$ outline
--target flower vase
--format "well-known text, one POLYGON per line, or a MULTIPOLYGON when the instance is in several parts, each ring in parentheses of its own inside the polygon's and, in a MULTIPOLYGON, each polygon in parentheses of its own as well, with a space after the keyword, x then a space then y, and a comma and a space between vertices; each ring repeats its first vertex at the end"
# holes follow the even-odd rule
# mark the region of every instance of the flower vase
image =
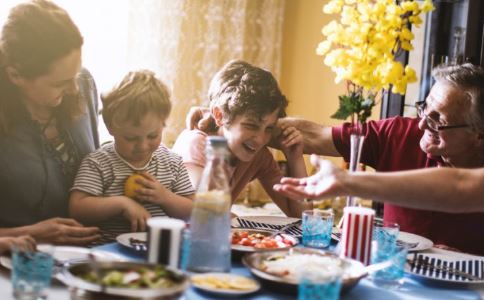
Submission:
MULTIPOLYGON (((365 137, 361 132, 362 131, 356 130, 358 131, 350 135, 350 157, 349 172, 353 172, 357 171, 360 160, 363 145, 365 137)), ((347 207, 352 206, 356 206, 356 197, 352 196, 348 196, 346 205, 347 207)))

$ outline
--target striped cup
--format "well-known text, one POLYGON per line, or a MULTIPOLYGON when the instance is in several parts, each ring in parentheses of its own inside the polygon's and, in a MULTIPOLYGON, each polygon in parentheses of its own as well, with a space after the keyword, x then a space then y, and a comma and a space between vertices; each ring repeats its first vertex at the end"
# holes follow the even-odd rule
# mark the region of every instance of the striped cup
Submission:
POLYGON ((343 224, 341 242, 341 256, 357 260, 366 265, 370 264, 371 252, 371 246, 375 211, 372 209, 361 207, 345 207, 343 214, 343 224))

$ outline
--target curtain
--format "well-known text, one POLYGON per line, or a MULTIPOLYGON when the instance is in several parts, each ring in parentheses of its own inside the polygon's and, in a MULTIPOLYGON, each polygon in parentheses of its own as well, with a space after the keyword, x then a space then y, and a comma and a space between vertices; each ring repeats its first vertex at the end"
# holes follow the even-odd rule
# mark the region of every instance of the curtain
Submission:
POLYGON ((208 104, 206 96, 210 80, 219 68, 232 59, 242 59, 271 71, 278 80, 280 73, 281 63, 282 29, 285 0, 135 0, 129 0, 127 63, 131 67, 151 69, 156 72, 171 89, 172 93, 173 110, 164 133, 164 143, 171 146, 179 133, 185 126, 185 116, 191 106, 208 104))

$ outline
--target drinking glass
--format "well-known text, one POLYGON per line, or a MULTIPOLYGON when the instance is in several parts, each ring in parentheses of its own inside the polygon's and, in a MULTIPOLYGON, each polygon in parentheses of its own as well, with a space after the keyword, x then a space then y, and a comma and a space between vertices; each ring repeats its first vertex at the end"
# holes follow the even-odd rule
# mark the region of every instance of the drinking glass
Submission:
POLYGON ((42 252, 34 252, 17 249, 12 249, 12 273, 11 277, 13 289, 13 294, 16 299, 26 300, 29 299, 47 299, 47 291, 50 285, 54 262, 53 255, 53 246, 44 246, 42 252))
POLYGON ((332 210, 324 210, 314 209, 312 210, 307 210, 302 213, 303 244, 305 247, 322 248, 328 247, 330 245, 334 216, 332 210))
POLYGON ((312 266, 303 266, 305 267, 298 270, 299 285, 298 288, 298 300, 335 300, 339 299, 341 284, 342 270, 333 270, 329 273, 323 271, 319 268, 312 266))
POLYGON ((384 221, 383 224, 375 224, 373 232, 373 241, 376 241, 378 245, 378 248, 382 255, 393 252, 396 246, 399 233, 399 225, 396 223, 388 222, 384 221))
POLYGON ((372 241, 372 255, 371 260, 372 264, 390 262, 389 266, 371 273, 370 276, 376 285, 385 288, 392 289, 396 289, 403 283, 404 273, 404 268, 408 252, 408 247, 403 245, 396 246, 390 251, 382 251, 381 246, 377 241, 372 241))

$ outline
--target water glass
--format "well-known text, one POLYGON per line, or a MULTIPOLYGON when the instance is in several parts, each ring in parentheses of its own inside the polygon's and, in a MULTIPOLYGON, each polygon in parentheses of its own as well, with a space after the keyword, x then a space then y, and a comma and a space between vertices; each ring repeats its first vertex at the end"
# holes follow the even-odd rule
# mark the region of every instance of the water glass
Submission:
POLYGON ((308 266, 306 266, 298 270, 299 285, 298 288, 298 300, 335 300, 339 299, 341 284, 342 270, 338 270, 329 274, 325 272, 322 272, 320 268, 308 266))
POLYGON ((31 299, 47 299, 47 291, 50 285, 54 262, 53 255, 53 246, 43 246, 43 252, 33 252, 16 249, 12 249, 12 273, 11 277, 13 288, 13 294, 16 299, 24 300, 31 299))
POLYGON ((390 253, 394 251, 396 246, 399 233, 399 225, 396 223, 388 222, 384 221, 383 224, 374 226, 373 236, 373 240, 377 242, 379 251, 384 255, 386 253, 390 253))
POLYGON ((329 246, 331 241, 331 236, 333 224, 334 216, 332 210, 324 210, 315 209, 304 211, 302 215, 302 228, 303 234, 302 238, 304 247, 320 248, 324 248, 329 246))
POLYGON ((381 250, 380 245, 377 241, 372 241, 372 258, 371 262, 374 264, 390 262, 389 266, 382 269, 374 272, 370 274, 373 281, 376 285, 381 287, 391 289, 395 289, 399 287, 403 282, 404 274, 404 268, 406 261, 408 253, 408 246, 395 246, 392 251, 386 252, 381 250))

